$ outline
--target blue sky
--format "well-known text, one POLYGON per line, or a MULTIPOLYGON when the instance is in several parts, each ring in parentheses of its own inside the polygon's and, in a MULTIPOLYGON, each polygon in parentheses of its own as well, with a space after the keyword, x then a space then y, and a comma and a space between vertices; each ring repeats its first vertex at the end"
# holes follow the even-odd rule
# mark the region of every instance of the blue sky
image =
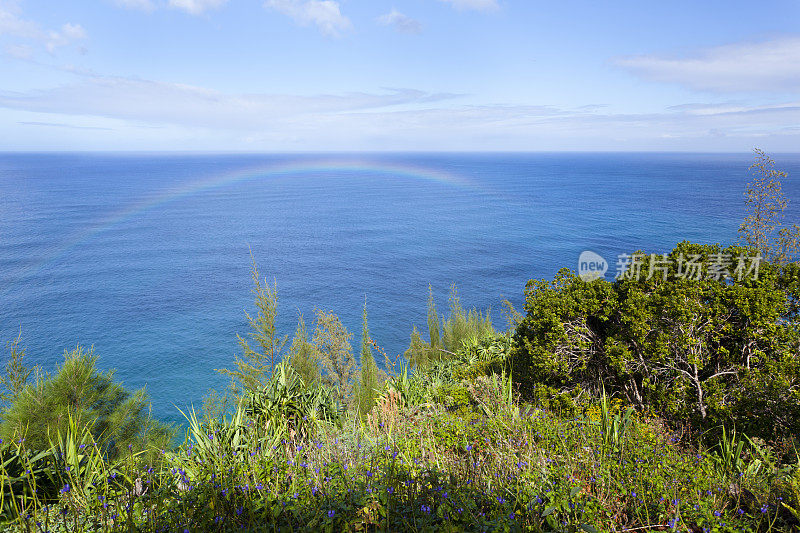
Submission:
POLYGON ((758 146, 770 152, 795 152, 800 145, 800 0, 753 3, 736 1, 613 2, 510 0, 87 0, 68 1, 0 0, 0 150, 358 151, 363 150, 615 150, 746 151, 758 146))

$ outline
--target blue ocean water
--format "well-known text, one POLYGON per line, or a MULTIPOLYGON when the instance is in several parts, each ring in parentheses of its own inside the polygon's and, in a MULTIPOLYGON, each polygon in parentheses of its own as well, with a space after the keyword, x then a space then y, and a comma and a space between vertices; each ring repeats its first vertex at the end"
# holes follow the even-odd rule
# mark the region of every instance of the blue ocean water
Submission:
MULTIPOLYGON (((148 387, 156 417, 182 423, 177 408, 199 403, 210 387, 224 388, 226 380, 213 370, 230 365, 237 350, 236 334, 248 333, 243 310, 252 310, 249 249, 264 276, 278 281, 280 330, 292 334, 300 311, 311 324, 315 307, 336 312, 354 334, 353 345, 358 347, 362 304, 366 296, 372 337, 392 356, 405 350, 413 324, 424 327, 428 283, 432 285, 441 312, 445 310, 450 285, 456 283, 464 306, 494 309, 495 323, 503 323, 499 311, 503 297, 521 308, 525 283, 530 278, 550 278, 563 266, 575 269, 581 250, 600 252, 613 265, 618 254, 643 249, 649 252, 667 252, 679 241, 733 243, 744 212, 743 195, 752 154, 618 154, 146 155, 88 154, 0 154, 0 341, 13 340, 21 328, 30 361, 51 370, 76 343, 94 347, 102 368, 112 368, 128 388, 148 387)), ((783 189, 791 200, 788 219, 800 219, 800 155, 775 155, 778 167, 790 172, 783 189)))

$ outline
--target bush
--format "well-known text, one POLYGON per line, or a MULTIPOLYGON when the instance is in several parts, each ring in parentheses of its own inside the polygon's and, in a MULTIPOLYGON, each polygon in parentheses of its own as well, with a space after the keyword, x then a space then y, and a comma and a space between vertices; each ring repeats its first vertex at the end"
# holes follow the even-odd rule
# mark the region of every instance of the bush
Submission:
POLYGON ((667 257, 669 269, 646 279, 650 268, 665 257, 642 255, 641 276, 620 279, 612 283, 604 280, 586 281, 563 269, 553 282, 530 280, 526 289, 526 316, 516 329, 512 361, 515 379, 527 397, 534 397, 543 385, 552 389, 598 391, 602 386, 643 411, 651 409, 674 423, 689 423, 697 429, 707 430, 725 424, 744 429, 751 436, 786 439, 800 433, 800 367, 798 363, 797 266, 761 263, 757 279, 750 275, 725 279, 687 279, 677 275, 677 266, 689 256, 706 265, 721 257, 755 256, 752 249, 691 244, 683 241, 667 257))
POLYGON ((96 368, 97 359, 92 350, 86 351, 80 346, 70 352, 65 352, 65 359, 54 375, 39 377, 35 383, 27 385, 13 400, 7 410, 3 412, 0 434, 5 441, 24 438, 27 447, 34 450, 48 450, 60 435, 66 434, 72 419, 78 427, 90 426, 93 437, 102 447, 105 454, 112 459, 129 446, 139 450, 147 450, 151 459, 155 460, 161 455, 151 449, 170 447, 174 430, 150 417, 148 397, 143 389, 131 393, 113 379, 113 372, 103 373, 96 368))

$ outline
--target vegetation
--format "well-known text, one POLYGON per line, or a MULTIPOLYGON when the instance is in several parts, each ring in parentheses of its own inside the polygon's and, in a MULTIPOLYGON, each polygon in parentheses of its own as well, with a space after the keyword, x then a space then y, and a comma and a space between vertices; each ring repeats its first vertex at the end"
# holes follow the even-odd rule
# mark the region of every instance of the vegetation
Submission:
MULTIPOLYGON (((130 393, 97 368, 95 354, 80 347, 66 354, 65 362, 53 376, 25 367, 19 338, 8 346, 0 447, 0 516, 9 531, 461 531, 788 531, 800 528, 800 356, 799 306, 800 267, 758 239, 743 247, 682 243, 668 254, 632 254, 626 270, 614 281, 586 281, 564 269, 553 279, 528 282, 524 314, 506 305, 507 331, 496 330, 488 313, 464 309, 453 286, 447 316, 440 317, 429 286, 426 341, 414 327, 404 363, 387 359, 379 370, 374 354, 382 353, 370 335, 365 301, 359 356, 354 355, 351 335, 334 313, 316 309, 312 338, 301 315, 291 345, 276 332, 277 291, 252 268, 257 317, 247 316, 252 331, 231 371, 232 387, 225 395, 211 395, 201 415, 189 410, 184 442, 173 446, 167 429, 148 418, 144 391, 130 393), (772 260, 753 263, 759 253, 772 260)), ((778 175, 767 191, 780 191, 778 175)))
POLYGON ((750 168, 754 180, 748 184, 745 194, 745 200, 748 212, 739 229, 742 239, 746 244, 759 250, 764 257, 775 263, 784 264, 794 259, 800 250, 800 225, 783 226, 783 221, 785 217, 784 212, 788 205, 788 201, 782 191, 781 179, 786 178, 788 173, 774 169, 774 162, 763 150, 755 149, 755 161, 750 168))
POLYGON ((596 394, 601 384, 641 411, 652 412, 670 421, 684 421, 700 431, 724 425, 739 428, 751 436, 779 440, 800 434, 800 371, 797 355, 800 341, 794 306, 798 276, 797 265, 761 264, 757 280, 752 275, 722 279, 688 279, 677 276, 681 258, 694 257, 708 265, 717 257, 736 258, 757 252, 737 247, 721 248, 716 245, 696 245, 684 242, 664 256, 643 255, 642 271, 647 273, 656 260, 669 265, 666 276, 625 278, 612 283, 601 279, 587 283, 568 271, 561 271, 554 281, 530 281, 526 290, 526 316, 515 334, 514 375, 526 393, 574 394, 578 390, 596 394))

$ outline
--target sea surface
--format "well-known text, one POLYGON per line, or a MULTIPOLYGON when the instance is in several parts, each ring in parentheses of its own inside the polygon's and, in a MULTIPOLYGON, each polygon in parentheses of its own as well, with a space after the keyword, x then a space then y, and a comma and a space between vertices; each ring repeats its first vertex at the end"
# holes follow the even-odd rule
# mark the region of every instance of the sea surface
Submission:
MULTIPOLYGON (((371 335, 391 357, 405 351, 413 325, 425 330, 427 288, 432 285, 440 313, 446 312, 449 287, 456 283, 463 306, 491 309, 495 324, 502 325, 501 302, 505 297, 521 308, 525 283, 532 278, 551 278, 562 266, 576 270, 579 253, 591 249, 612 264, 607 277, 613 277, 617 255, 640 249, 661 254, 682 240, 727 244, 735 242, 744 211, 743 195, 753 154, 675 154, 653 153, 572 154, 402 154, 280 155, 32 154, 0 154, 0 346, 21 333, 30 361, 52 372, 75 345, 93 346, 102 369, 116 369, 115 377, 131 388, 147 387, 156 417, 173 422, 184 422, 176 407, 198 406, 210 388, 224 388, 227 380, 214 370, 231 365, 238 348, 236 336, 248 334, 244 311, 252 311, 250 252, 264 277, 278 282, 280 332, 292 335, 300 312, 311 325, 315 308, 336 312, 352 333, 354 349, 360 344, 361 311, 366 297, 371 335)), ((778 167, 789 172, 783 188, 790 201, 787 220, 800 221, 800 155, 774 154, 778 167)))

